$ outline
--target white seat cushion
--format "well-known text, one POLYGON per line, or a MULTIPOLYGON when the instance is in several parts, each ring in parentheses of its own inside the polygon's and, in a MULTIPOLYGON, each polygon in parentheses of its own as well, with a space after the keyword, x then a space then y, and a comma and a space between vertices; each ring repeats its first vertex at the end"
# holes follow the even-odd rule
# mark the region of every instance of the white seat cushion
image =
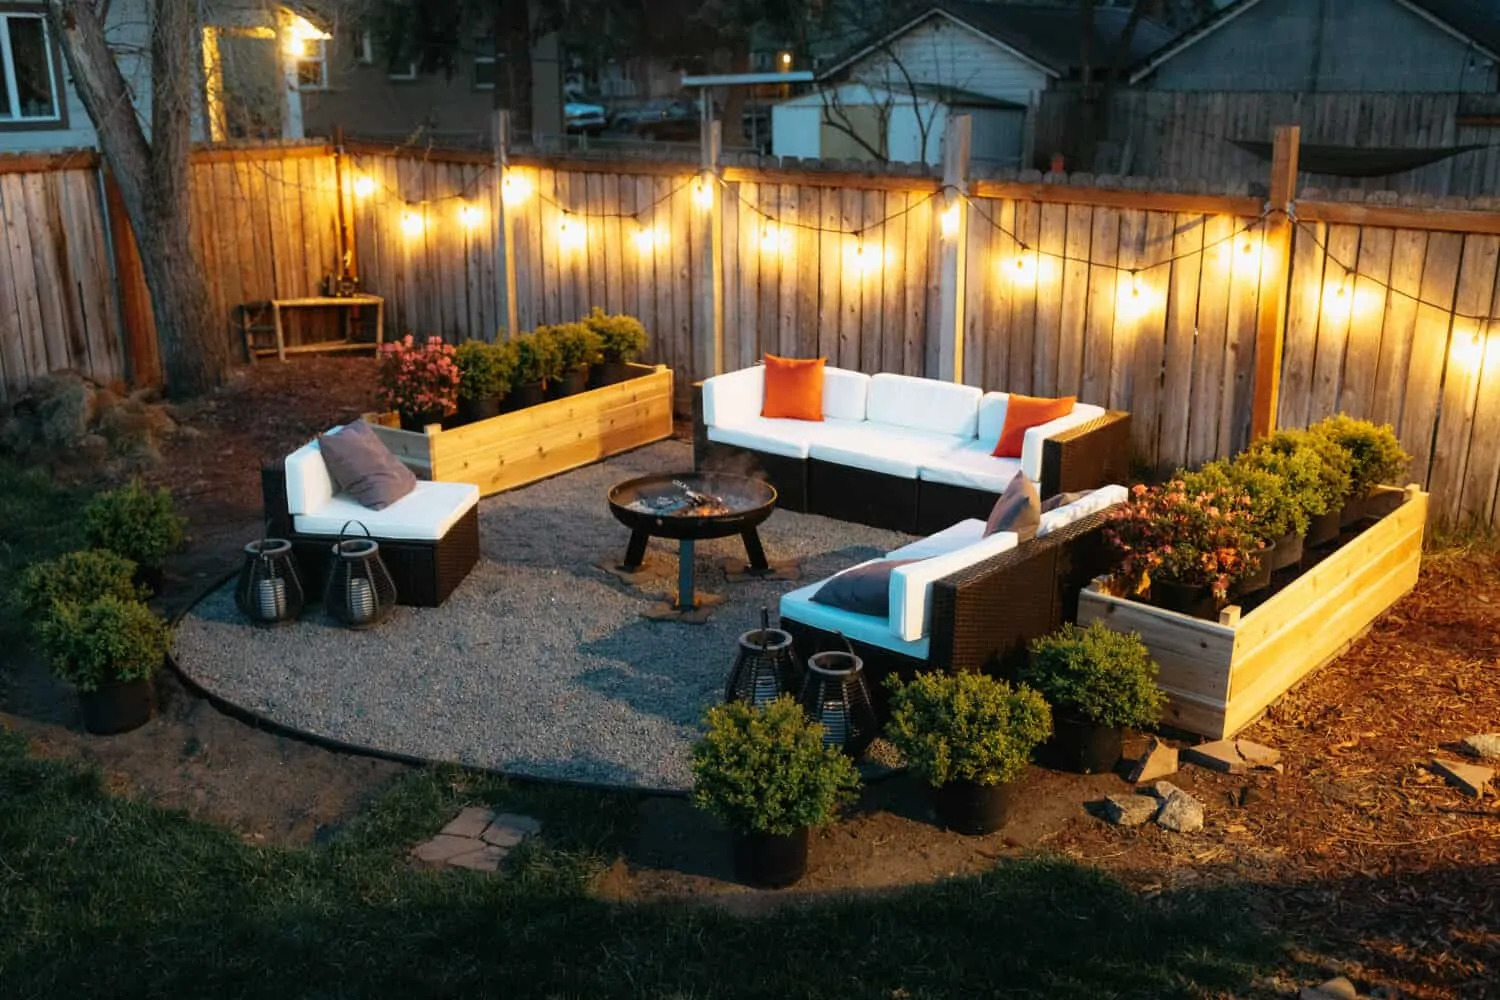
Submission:
POLYGON ((938 580, 1015 547, 1019 541, 1017 533, 1001 531, 954 551, 897 567, 891 573, 889 622, 891 633, 905 641, 915 641, 928 635, 930 620, 933 584, 938 580))
POLYGON ((1127 500, 1129 495, 1127 488, 1123 485, 1111 484, 1093 490, 1086 496, 1074 502, 1042 514, 1036 537, 1041 537, 1090 515, 1127 500))
POLYGON ((848 429, 863 426, 863 421, 827 419, 821 422, 757 416, 727 425, 709 426, 707 436, 710 441, 785 457, 807 459, 812 443, 840 433, 840 428, 848 429))
MULTIPOLYGON (((316 512, 332 499, 336 491, 317 442, 313 440, 293 452, 285 459, 286 487, 289 514, 297 515, 316 512)), ((340 425, 332 430, 342 429, 340 425)))
POLYGON ((869 391, 868 420, 882 424, 944 434, 964 439, 976 436, 978 405, 983 392, 976 387, 930 379, 883 373, 872 377, 869 391))
POLYGON ((780 618, 792 620, 830 632, 839 632, 852 640, 866 643, 921 660, 927 660, 930 643, 926 637, 908 643, 895 637, 889 627, 888 618, 860 614, 811 601, 811 596, 826 583, 824 579, 797 589, 782 596, 779 602, 780 618))
MULTIPOLYGON (((764 366, 757 366, 712 377, 704 381, 703 392, 704 423, 709 427, 740 425, 751 419, 761 419, 764 399, 764 366)), ((867 415, 867 400, 870 376, 860 372, 825 366, 822 411, 825 419, 864 421, 867 415)), ((797 421, 801 423, 817 423, 813 421, 797 421)))
MULTIPOLYGON (((437 541, 443 538, 452 526, 478 503, 480 493, 477 484, 423 481, 413 491, 390 506, 378 511, 369 509, 343 494, 334 496, 315 512, 294 515, 294 530, 301 534, 339 536, 350 521, 361 523, 373 537, 417 541, 437 541)), ((363 534, 356 525, 349 525, 351 535, 363 534)))
POLYGON ((931 535, 888 552, 886 558, 893 559, 923 559, 948 553, 978 541, 983 537, 986 521, 978 519, 967 519, 931 535))
POLYGON ((935 483, 970 488, 1000 494, 1023 467, 1023 460, 998 458, 991 454, 993 445, 986 449, 978 440, 930 457, 922 463, 919 474, 922 480, 935 483))
POLYGON ((930 456, 944 453, 962 444, 962 439, 951 435, 888 425, 867 421, 862 423, 841 425, 834 432, 821 435, 813 441, 810 452, 812 458, 856 468, 883 473, 903 478, 916 479, 922 462, 930 456))

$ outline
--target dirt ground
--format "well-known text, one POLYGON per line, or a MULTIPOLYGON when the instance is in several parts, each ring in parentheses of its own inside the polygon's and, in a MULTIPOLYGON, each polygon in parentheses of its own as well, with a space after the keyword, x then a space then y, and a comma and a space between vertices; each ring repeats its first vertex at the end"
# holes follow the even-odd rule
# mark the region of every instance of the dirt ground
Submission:
MULTIPOLYGON (((597 887, 608 899, 692 899, 756 914, 797 899, 872 892, 980 871, 1002 856, 1042 847, 1107 869, 1147 895, 1194 885, 1250 884, 1262 909, 1280 928, 1329 943, 1325 954, 1309 956, 1370 989, 1380 986, 1411 997, 1500 997, 1500 810, 1494 798, 1466 798, 1427 769, 1434 755, 1455 756, 1455 742, 1472 733, 1500 731, 1500 556, 1479 547, 1427 559, 1420 584, 1344 656, 1284 698, 1243 735, 1283 751, 1286 772, 1232 777, 1189 766, 1172 779, 1207 803, 1206 830, 1184 837, 1154 827, 1120 830, 1097 819, 1085 805, 1129 786, 1118 775, 1073 776, 1033 768, 1019 817, 997 835, 965 838, 937 828, 923 793, 902 776, 873 784, 851 817, 813 839, 810 875, 794 889, 774 894, 751 891, 732 882, 724 837, 680 798, 643 798, 633 842, 597 887)), ((314 842, 354 812, 402 766, 333 752, 261 731, 224 716, 167 678, 160 720, 137 732, 107 739, 82 735, 70 695, 33 663, 13 672, 1 718, 29 734, 39 752, 97 761, 118 789, 235 829, 248 839, 291 845, 314 842)), ((188 548, 169 567, 166 609, 178 608, 237 565, 239 548, 260 530, 259 466, 324 427, 370 408, 374 368, 369 359, 304 358, 254 367, 187 415, 202 436, 176 442, 146 478, 171 487, 190 523, 188 548)))

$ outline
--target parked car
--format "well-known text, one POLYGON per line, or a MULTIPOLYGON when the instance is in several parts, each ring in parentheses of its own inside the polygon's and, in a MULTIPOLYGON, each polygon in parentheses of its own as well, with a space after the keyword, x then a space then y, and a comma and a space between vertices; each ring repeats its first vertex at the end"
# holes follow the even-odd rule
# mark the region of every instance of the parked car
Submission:
POLYGON ((595 135, 603 131, 606 125, 605 109, 601 105, 578 102, 568 102, 565 106, 565 127, 570 134, 579 132, 595 135))

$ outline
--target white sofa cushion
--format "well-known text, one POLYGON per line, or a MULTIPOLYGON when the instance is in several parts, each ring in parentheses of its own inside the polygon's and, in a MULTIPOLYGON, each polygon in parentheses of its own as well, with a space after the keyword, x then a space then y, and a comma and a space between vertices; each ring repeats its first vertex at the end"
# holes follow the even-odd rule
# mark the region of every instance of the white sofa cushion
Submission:
MULTIPOLYGON (((1028 429, 1024 434, 1021 461, 1022 467, 1033 480, 1040 481, 1042 471, 1044 441, 1064 431, 1104 415, 1106 411, 1098 405, 1076 403, 1073 412, 1067 415, 1028 429)), ((998 442, 998 435, 991 445, 991 451, 998 442)))
POLYGON ((749 420, 725 426, 708 426, 707 436, 710 441, 785 457, 807 459, 813 442, 827 439, 839 433, 841 428, 859 428, 866 422, 828 418, 821 422, 781 418, 766 418, 757 416, 749 420))
POLYGON ((865 421, 840 425, 835 431, 815 438, 810 449, 810 457, 842 465, 915 480, 922 463, 934 455, 940 455, 959 446, 963 440, 950 435, 865 421))
POLYGON ((910 643, 895 637, 889 627, 888 618, 865 615, 814 602, 810 599, 826 581, 826 577, 781 596, 779 603, 780 618, 789 619, 830 632, 840 632, 852 640, 862 642, 921 660, 927 659, 930 644, 926 636, 910 643))
MULTIPOLYGON (((294 515, 315 513, 333 499, 336 491, 317 442, 313 440, 299 448, 285 459, 285 471, 288 511, 294 515)), ((332 431, 342 429, 340 425, 332 431)))
POLYGON ((919 474, 922 480, 935 483, 970 488, 1000 494, 1022 468, 1023 462, 1019 459, 996 458, 992 453, 993 443, 987 449, 978 440, 930 457, 922 463, 919 474))
MULTIPOLYGON (((764 365, 755 366, 711 377, 703 384, 703 408, 704 422, 708 427, 739 426, 753 420, 760 420, 764 401, 764 365)), ((825 366, 822 411, 825 419, 864 421, 867 416, 867 401, 870 376, 860 372, 825 366)), ((813 421, 799 421, 803 423, 817 423, 813 421)))
POLYGON ((1041 537, 1090 515, 1127 500, 1129 495, 1127 488, 1123 485, 1111 484, 1093 490, 1086 496, 1066 505, 1042 514, 1036 537, 1041 537))
MULTIPOLYGON (((393 504, 379 511, 371 510, 342 494, 332 497, 313 513, 297 513, 293 519, 294 530, 301 534, 338 536, 350 520, 365 526, 370 535, 380 538, 419 541, 439 541, 456 522, 478 503, 480 493, 477 484, 423 481, 410 493, 393 504)), ((363 535, 357 526, 349 525, 351 535, 363 535)))
POLYGON ((932 586, 935 581, 1015 547, 1019 540, 1015 532, 998 532, 951 552, 898 567, 891 574, 889 623, 891 632, 898 638, 907 641, 914 641, 928 635, 931 610, 932 586))
POLYGON ((825 366, 824 373, 824 391, 822 409, 825 420, 832 419, 855 421, 863 421, 867 419, 868 396, 871 377, 863 373, 825 366))
POLYGON ((923 559, 948 553, 980 540, 984 535, 986 521, 972 518, 957 523, 932 535, 907 544, 887 553, 886 559, 923 559))
POLYGON ((976 435, 979 400, 983 394, 980 388, 931 379, 883 373, 872 376, 869 389, 868 420, 882 424, 944 434, 962 438, 971 438, 976 435))

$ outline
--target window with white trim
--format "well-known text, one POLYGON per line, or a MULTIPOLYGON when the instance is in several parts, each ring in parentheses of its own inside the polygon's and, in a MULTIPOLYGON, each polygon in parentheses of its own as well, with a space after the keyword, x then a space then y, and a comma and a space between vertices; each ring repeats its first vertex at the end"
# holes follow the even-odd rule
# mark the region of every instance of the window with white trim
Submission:
POLYGON ((57 54, 43 13, 0 12, 0 127, 10 126, 65 125, 61 95, 62 91, 57 54))
POLYGON ((414 59, 404 65, 398 64, 390 69, 387 75, 389 80, 396 81, 414 81, 419 79, 418 64, 414 59))
POLYGON ((297 69, 298 89, 303 91, 326 90, 328 86, 327 53, 327 41, 322 39, 309 39, 302 42, 303 52, 297 59, 297 69))
POLYGON ((494 90, 496 85, 497 62, 496 57, 496 39, 491 31, 478 31, 474 38, 473 83, 474 90, 494 90))

